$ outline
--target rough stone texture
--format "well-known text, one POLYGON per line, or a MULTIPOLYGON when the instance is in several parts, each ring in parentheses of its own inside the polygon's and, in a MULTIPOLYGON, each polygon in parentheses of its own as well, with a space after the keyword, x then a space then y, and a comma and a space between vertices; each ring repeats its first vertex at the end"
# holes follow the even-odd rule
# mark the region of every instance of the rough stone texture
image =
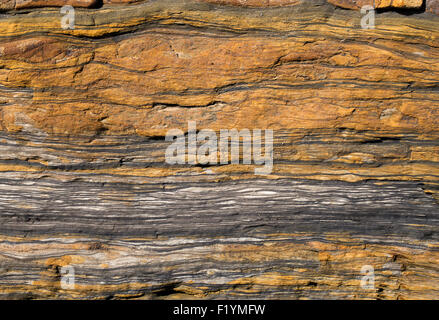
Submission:
POLYGON ((204 1, 163 0, 132 3, 108 2, 98 9, 77 8, 74 31, 60 28, 60 12, 53 8, 34 8, 2 14, 0 27, 0 298, 230 298, 437 299, 439 288, 437 264, 439 260, 439 87, 439 17, 428 13, 411 15, 386 12, 378 15, 375 30, 361 30, 359 12, 338 9, 325 1, 234 1, 211 3, 204 1), (274 129, 274 170, 269 176, 254 176, 254 165, 168 165, 164 158, 168 144, 163 137, 172 128, 187 130, 188 120, 197 120, 197 129, 274 129), (75 267, 76 289, 60 288, 61 267, 68 265, 75 267), (361 267, 369 264, 375 268, 375 290, 360 287, 361 267))
POLYGON ((87 0, 0 0, 0 10, 16 10, 33 8, 56 7, 61 7, 65 5, 70 5, 76 8, 85 8, 96 7, 107 4, 127 4, 139 2, 145 2, 149 0, 145 0, 87 0))
POLYGON ((70 5, 76 7, 90 7, 94 6, 98 4, 98 0, 0 0, 0 9, 7 10, 43 7, 52 7, 50 6, 60 7, 66 5, 70 5))
POLYGON ((295 5, 300 3, 304 1, 302 0, 201 0, 199 1, 217 4, 228 5, 255 7, 263 7, 278 6, 282 6, 295 5))
POLYGON ((438 14, 439 14, 439 0, 426 0, 426 10, 433 13, 438 14))
POLYGON ((368 5, 373 6, 376 8, 420 8, 423 4, 424 0, 327 0, 331 3, 345 8, 354 9, 358 9, 364 6, 368 5))

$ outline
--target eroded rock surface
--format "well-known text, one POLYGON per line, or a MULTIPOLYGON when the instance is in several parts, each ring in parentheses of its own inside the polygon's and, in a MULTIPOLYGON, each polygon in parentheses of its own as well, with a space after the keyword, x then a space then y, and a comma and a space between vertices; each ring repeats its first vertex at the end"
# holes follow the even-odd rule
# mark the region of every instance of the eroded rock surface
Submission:
POLYGON ((427 0, 426 3, 426 10, 433 13, 438 14, 439 14, 439 1, 437 0, 427 0))
MULTIPOLYGON (((0 298, 335 298, 335 299, 436 299, 439 292, 439 17, 415 9, 416 15, 389 12, 378 16, 375 29, 362 30, 358 11, 338 9, 325 1, 105 1, 96 7, 93 1, 75 1, 83 6, 77 8, 74 29, 61 28, 62 13, 52 7, 41 7, 43 1, 1 2, 3 12, 0 20, 0 298), (197 129, 272 129, 274 134, 273 170, 268 176, 255 175, 255 164, 171 165, 164 160, 169 141, 164 140, 170 128, 188 132, 188 121, 196 121, 197 129), (77 288, 71 290, 61 287, 59 271, 64 265, 75 268, 77 288), (362 266, 370 265, 375 268, 375 289, 361 288, 362 266)), ((374 1, 378 7, 417 8, 421 1, 374 1)), ((361 1, 330 1, 337 5, 357 9, 361 1)), ((45 1, 44 6, 60 6, 74 1, 45 1)), ((427 2, 426 10, 434 12, 437 1, 427 2)))
POLYGON ((420 8, 423 4, 424 0, 327 0, 331 3, 345 8, 354 9, 358 9, 363 7, 367 5, 372 6, 376 8, 420 8))

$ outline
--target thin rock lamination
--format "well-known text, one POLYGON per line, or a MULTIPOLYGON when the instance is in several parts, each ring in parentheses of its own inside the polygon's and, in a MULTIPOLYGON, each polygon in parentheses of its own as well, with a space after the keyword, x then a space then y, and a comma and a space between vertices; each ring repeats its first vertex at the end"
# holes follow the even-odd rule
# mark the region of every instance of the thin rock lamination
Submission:
POLYGON ((341 7, 351 9, 359 9, 366 5, 375 7, 376 8, 420 8, 423 4, 424 0, 328 0, 328 2, 341 7))
POLYGON ((358 11, 341 10, 323 0, 292 2, 216 2, 166 0, 129 3, 76 9, 75 30, 61 29, 59 9, 43 8, 5 12, 0 20, 0 255, 0 298, 95 298, 99 299, 224 298, 437 299, 439 292, 439 195, 439 53, 438 49, 439 17, 426 13, 411 15, 387 11, 374 30, 361 30, 358 11), (253 164, 171 165, 164 160, 170 142, 164 139, 170 129, 188 130, 188 121, 196 120, 197 129, 274 129, 273 173, 256 177, 253 164), (68 266, 75 269, 75 289, 61 287, 61 269, 68 266), (374 267, 375 288, 362 288, 362 266, 374 267))

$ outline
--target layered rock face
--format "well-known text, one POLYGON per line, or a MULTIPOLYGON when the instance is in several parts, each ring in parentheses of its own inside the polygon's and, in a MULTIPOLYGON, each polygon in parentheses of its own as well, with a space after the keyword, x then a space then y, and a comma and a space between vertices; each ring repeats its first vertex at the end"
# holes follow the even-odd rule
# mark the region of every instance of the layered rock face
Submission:
POLYGON ((387 9, 391 8, 400 9, 421 9, 426 8, 427 11, 432 13, 439 14, 439 0, 328 0, 328 2, 341 7, 351 9, 359 9, 365 6, 371 6, 377 9, 387 9))
MULTIPOLYGON (((0 298, 166 298, 415 299, 436 299, 439 289, 439 275, 436 265, 439 260, 439 89, 439 22, 437 1, 374 1, 374 7, 389 9, 376 15, 375 29, 362 29, 360 12, 339 7, 358 9, 368 1, 233 0, 89 1, 16 1, 1 1, 0 36, 0 298), (213 132, 219 135, 225 129, 254 133, 258 130, 273 132, 273 169, 263 175, 255 173, 262 163, 246 162, 242 152, 238 163, 169 163, 166 154, 173 142, 165 138, 171 130, 180 130, 188 140, 192 133, 213 132), (74 23, 70 29, 63 27, 62 5, 74 6, 74 23), (65 286, 65 276, 75 275, 74 287, 65 286), (402 15, 391 8, 406 8, 402 15)), ((262 144, 267 149, 267 137, 262 144)))
POLYGON ((334 4, 345 8, 356 9, 360 8, 364 6, 368 5, 372 6, 376 8, 420 8, 423 4, 424 0, 329 0, 327 1, 334 4))

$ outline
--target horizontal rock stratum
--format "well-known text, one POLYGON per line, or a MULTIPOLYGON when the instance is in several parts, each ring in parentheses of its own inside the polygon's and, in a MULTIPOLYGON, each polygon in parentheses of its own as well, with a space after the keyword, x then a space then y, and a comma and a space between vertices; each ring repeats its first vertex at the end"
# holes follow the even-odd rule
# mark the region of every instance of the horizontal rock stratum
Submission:
POLYGON ((405 11, 377 10, 375 29, 361 29, 361 12, 341 9, 323 0, 292 1, 153 0, 149 1, 27 1, 1 2, 0 46, 0 298, 35 299, 92 299, 253 298, 262 299, 437 299, 439 291, 439 86, 439 16, 431 14, 438 2, 430 1, 418 9, 418 2, 376 1, 379 7, 406 7, 405 11), (218 135, 223 130, 273 130, 273 170, 267 175, 255 175, 255 162, 245 163, 243 154, 238 163, 170 164, 164 156, 172 142, 165 138, 169 131, 178 129, 189 138, 189 125, 195 122, 197 135, 207 131, 218 135), (62 28, 59 5, 75 5, 74 29, 62 28), (74 289, 61 286, 64 267, 73 268, 76 277, 74 289), (374 268, 374 286, 365 288, 362 284, 364 266, 374 268))
MULTIPOLYGON (((101 1, 95 0, 10 0, 0 0, 0 10, 15 10, 44 7, 60 7, 66 5, 70 5, 79 8, 87 8, 98 7, 102 5, 123 4, 133 4, 150 0, 105 0, 101 1)), ((389 8, 414 9, 418 9, 422 8, 425 1, 427 11, 439 14, 439 4, 438 0, 326 0, 331 4, 345 8, 352 9, 359 9, 365 6, 371 6, 382 9, 389 8)), ((303 0, 197 0, 201 2, 223 5, 230 5, 248 7, 278 7, 296 5, 305 1, 303 0)))
POLYGON ((345 8, 352 9, 359 9, 365 6, 371 6, 378 9, 387 9, 391 8, 402 9, 423 9, 425 5, 426 11, 434 13, 439 15, 439 0, 328 0, 329 3, 345 8))
POLYGON ((423 4, 424 0, 327 0, 331 3, 345 8, 356 9, 360 8, 367 5, 372 6, 376 8, 420 8, 423 4))
POLYGON ((0 3, 0 9, 7 10, 28 8, 45 7, 56 6, 61 7, 59 6, 70 5, 76 7, 91 7, 97 5, 99 2, 96 0, 2 0, 0 3))
POLYGON ((90 0, 0 0, 0 10, 6 10, 35 8, 52 7, 61 7, 65 5, 69 5, 74 7, 85 8, 89 8, 99 6, 102 4, 125 4, 139 2, 148 0, 90 0))

